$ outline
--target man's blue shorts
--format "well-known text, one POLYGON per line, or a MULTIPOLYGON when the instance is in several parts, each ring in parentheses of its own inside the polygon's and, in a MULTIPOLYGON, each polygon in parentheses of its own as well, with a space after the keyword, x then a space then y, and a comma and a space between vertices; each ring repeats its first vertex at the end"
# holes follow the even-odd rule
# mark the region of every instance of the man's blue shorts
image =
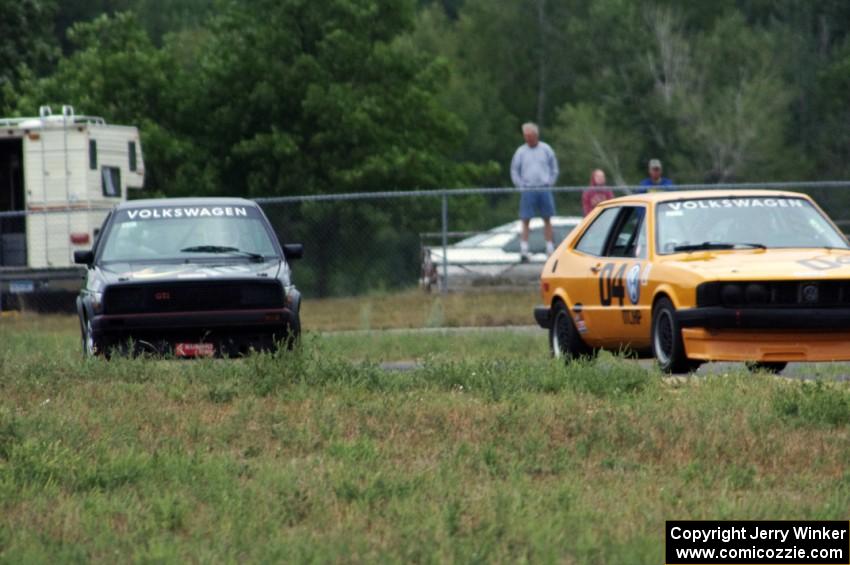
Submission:
POLYGON ((551 191, 543 190, 525 190, 520 193, 520 198, 519 215, 521 219, 526 220, 535 217, 549 218, 555 215, 555 207, 553 195, 551 191))

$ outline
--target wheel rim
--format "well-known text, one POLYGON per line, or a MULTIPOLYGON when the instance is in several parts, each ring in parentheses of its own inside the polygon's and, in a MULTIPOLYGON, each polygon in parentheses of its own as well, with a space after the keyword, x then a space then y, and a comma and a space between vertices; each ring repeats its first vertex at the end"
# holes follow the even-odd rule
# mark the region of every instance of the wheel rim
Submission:
POLYGON ((553 325, 552 340, 552 347, 555 358, 561 358, 565 356, 564 344, 569 343, 570 333, 569 321, 565 312, 559 311, 556 315, 553 325))
POLYGON ((656 357, 662 365, 668 364, 673 355, 674 339, 674 329, 672 316, 669 310, 663 310, 657 315, 654 341, 656 357))

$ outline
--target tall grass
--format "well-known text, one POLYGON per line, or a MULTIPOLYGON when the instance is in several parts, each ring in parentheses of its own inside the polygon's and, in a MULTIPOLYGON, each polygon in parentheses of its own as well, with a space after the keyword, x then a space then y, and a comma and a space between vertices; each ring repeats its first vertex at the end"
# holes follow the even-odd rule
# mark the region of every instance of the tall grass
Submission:
POLYGON ((467 359, 455 335, 429 337, 437 351, 426 355, 407 337, 391 339, 397 354, 422 359, 422 366, 406 373, 382 370, 377 348, 364 357, 349 337, 308 337, 300 351, 240 359, 185 361, 119 358, 110 362, 80 359, 73 332, 0 328, 0 561, 297 561, 662 563, 665 519, 845 519, 850 505, 849 440, 850 392, 844 383, 802 383, 742 372, 665 382, 655 370, 608 354, 566 367, 545 357, 545 341, 533 355, 513 348, 517 335, 496 333, 478 343, 487 353, 467 359))

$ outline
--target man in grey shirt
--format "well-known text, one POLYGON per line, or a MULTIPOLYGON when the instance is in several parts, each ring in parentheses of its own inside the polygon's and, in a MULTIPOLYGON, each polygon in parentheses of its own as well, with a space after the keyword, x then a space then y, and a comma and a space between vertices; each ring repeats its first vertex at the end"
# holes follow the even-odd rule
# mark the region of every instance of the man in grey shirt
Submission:
POLYGON ((520 246, 521 260, 525 263, 529 258, 529 248, 528 244, 530 219, 537 216, 542 217, 544 224, 544 235, 546 242, 546 252, 548 256, 554 251, 553 232, 550 218, 555 214, 553 193, 547 189, 554 185, 559 174, 557 159, 551 146, 539 140, 539 130, 536 124, 529 122, 522 125, 523 136, 526 142, 516 150, 511 163, 511 177, 515 186, 521 189, 519 215, 522 222, 522 230, 520 246))

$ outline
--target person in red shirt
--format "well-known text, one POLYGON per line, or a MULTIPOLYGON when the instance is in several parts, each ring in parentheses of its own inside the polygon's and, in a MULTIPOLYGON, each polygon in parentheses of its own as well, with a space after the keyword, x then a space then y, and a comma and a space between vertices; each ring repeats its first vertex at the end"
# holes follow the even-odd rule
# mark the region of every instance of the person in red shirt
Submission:
POLYGON ((613 192, 606 184, 606 177, 604 171, 600 169, 595 169, 591 174, 589 189, 582 192, 582 202, 583 214, 586 216, 601 202, 614 198, 613 192))

